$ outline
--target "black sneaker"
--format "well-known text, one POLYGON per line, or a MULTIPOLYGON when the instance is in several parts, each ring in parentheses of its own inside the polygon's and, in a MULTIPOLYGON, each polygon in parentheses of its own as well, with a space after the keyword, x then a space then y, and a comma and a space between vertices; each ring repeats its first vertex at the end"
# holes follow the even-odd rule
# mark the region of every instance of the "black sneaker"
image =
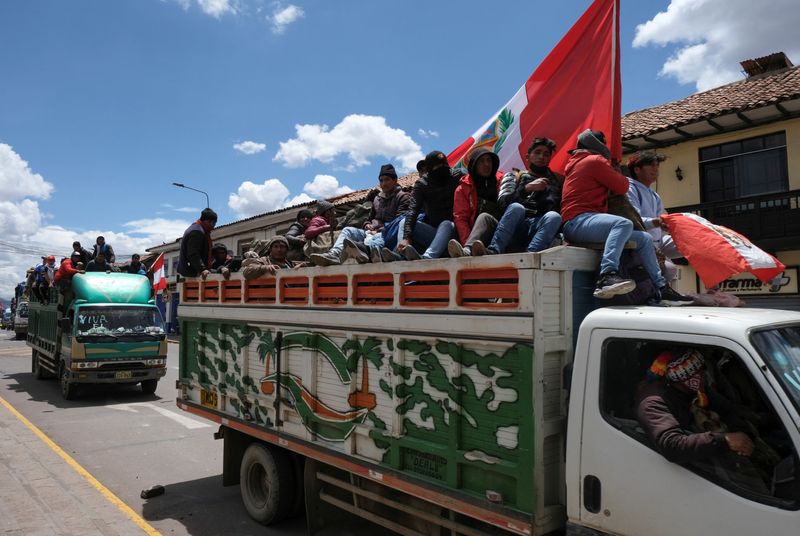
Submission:
POLYGON ((689 305, 693 303, 695 299, 683 295, 672 289, 668 284, 660 289, 661 303, 670 306, 678 306, 689 305))
POLYGON ((380 255, 383 262, 392 262, 398 259, 394 253, 389 249, 384 247, 380 249, 380 255))
POLYGON ((355 242, 346 238, 343 242, 343 247, 341 260, 349 258, 354 259, 358 264, 362 264, 370 262, 369 256, 361 250, 355 242))
POLYGON ((617 295, 627 294, 635 289, 636 285, 634 281, 630 279, 622 279, 615 270, 601 275, 596 284, 593 296, 600 299, 608 299, 617 295))
POLYGON ((419 260, 423 258, 412 245, 407 245, 403 251, 405 258, 410 261, 419 260))
POLYGON ((373 263, 379 263, 383 262, 383 258, 381 256, 381 249, 376 246, 370 246, 370 261, 373 263))
POLYGON ((326 252, 327 253, 319 253, 310 255, 310 259, 312 263, 316 266, 325 266, 340 265, 341 262, 339 257, 326 252))

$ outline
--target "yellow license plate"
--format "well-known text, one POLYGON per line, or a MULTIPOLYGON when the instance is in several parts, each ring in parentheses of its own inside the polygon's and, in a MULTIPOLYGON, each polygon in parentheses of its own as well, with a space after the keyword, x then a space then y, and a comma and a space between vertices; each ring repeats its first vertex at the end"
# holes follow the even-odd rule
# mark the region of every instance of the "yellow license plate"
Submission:
POLYGON ((218 405, 218 396, 217 392, 213 391, 208 391, 201 389, 200 395, 200 399, 201 405, 216 409, 218 405))
POLYGON ((131 379, 132 377, 132 371, 119 371, 115 373, 115 379, 131 379))

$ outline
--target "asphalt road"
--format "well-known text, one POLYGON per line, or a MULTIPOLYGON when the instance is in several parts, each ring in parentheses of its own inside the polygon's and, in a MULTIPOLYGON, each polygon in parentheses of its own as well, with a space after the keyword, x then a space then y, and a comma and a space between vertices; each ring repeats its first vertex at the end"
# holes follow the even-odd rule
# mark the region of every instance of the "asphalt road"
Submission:
POLYGON ((222 441, 215 441, 212 436, 216 426, 179 410, 175 405, 178 352, 177 344, 169 344, 168 371, 153 395, 143 395, 138 386, 90 386, 82 388, 76 401, 64 401, 56 380, 36 380, 30 372, 31 352, 24 342, 14 340, 12 331, 0 331, 0 395, 37 426, 97 479, 164 535, 217 535, 221 534, 294 536, 305 534, 305 520, 301 518, 286 521, 269 529, 252 521, 242 506, 238 486, 222 487, 222 441), (166 494, 146 500, 140 498, 140 491, 156 484, 165 485, 166 494))

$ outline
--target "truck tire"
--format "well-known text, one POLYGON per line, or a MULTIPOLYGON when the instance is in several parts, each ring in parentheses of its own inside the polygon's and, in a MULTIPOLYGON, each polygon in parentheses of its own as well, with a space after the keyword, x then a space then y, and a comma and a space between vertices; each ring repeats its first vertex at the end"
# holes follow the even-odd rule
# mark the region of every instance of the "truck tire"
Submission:
POLYGON ((78 385, 69 380, 69 372, 66 368, 62 360, 59 365, 59 378, 62 396, 66 400, 72 400, 76 397, 78 385))
POLYGON ((32 349, 32 371, 34 376, 37 380, 41 380, 46 378, 46 372, 41 366, 38 350, 32 349))
POLYGON ((158 379, 150 379, 148 380, 143 380, 141 383, 141 389, 144 394, 151 394, 155 393, 158 383, 158 379))
POLYGON ((295 484, 293 480, 293 464, 285 452, 276 447, 259 443, 252 443, 246 450, 242 458, 240 469, 240 488, 243 503, 249 515, 256 521, 264 525, 268 525, 278 522, 291 513, 295 494, 295 484))

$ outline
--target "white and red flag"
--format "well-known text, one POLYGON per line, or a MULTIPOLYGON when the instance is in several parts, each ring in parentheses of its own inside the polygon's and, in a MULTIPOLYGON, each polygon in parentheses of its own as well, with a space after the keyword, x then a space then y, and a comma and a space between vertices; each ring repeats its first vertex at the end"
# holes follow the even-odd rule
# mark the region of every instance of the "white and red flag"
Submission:
POLYGON ((559 147, 550 164, 552 170, 562 173, 568 157, 567 151, 575 146, 577 135, 588 128, 605 132, 613 158, 621 159, 621 91, 619 57, 619 0, 595 0, 587 10, 544 60, 509 102, 469 138, 447 156, 452 167, 468 160, 470 152, 477 147, 483 147, 499 154, 501 170, 509 171, 513 168, 526 169, 527 150, 534 137, 552 138, 559 147))
POLYGON ((159 291, 167 289, 167 284, 164 267, 164 254, 160 253, 152 266, 153 278, 153 288, 156 295, 159 291))
POLYGON ((747 238, 732 230, 722 226, 716 225, 701 217, 690 213, 676 213, 660 217, 666 223, 676 246, 695 270, 706 288, 711 288, 733 275, 748 272, 752 274, 764 283, 768 283, 785 270, 785 265, 774 257, 752 244, 747 238))

